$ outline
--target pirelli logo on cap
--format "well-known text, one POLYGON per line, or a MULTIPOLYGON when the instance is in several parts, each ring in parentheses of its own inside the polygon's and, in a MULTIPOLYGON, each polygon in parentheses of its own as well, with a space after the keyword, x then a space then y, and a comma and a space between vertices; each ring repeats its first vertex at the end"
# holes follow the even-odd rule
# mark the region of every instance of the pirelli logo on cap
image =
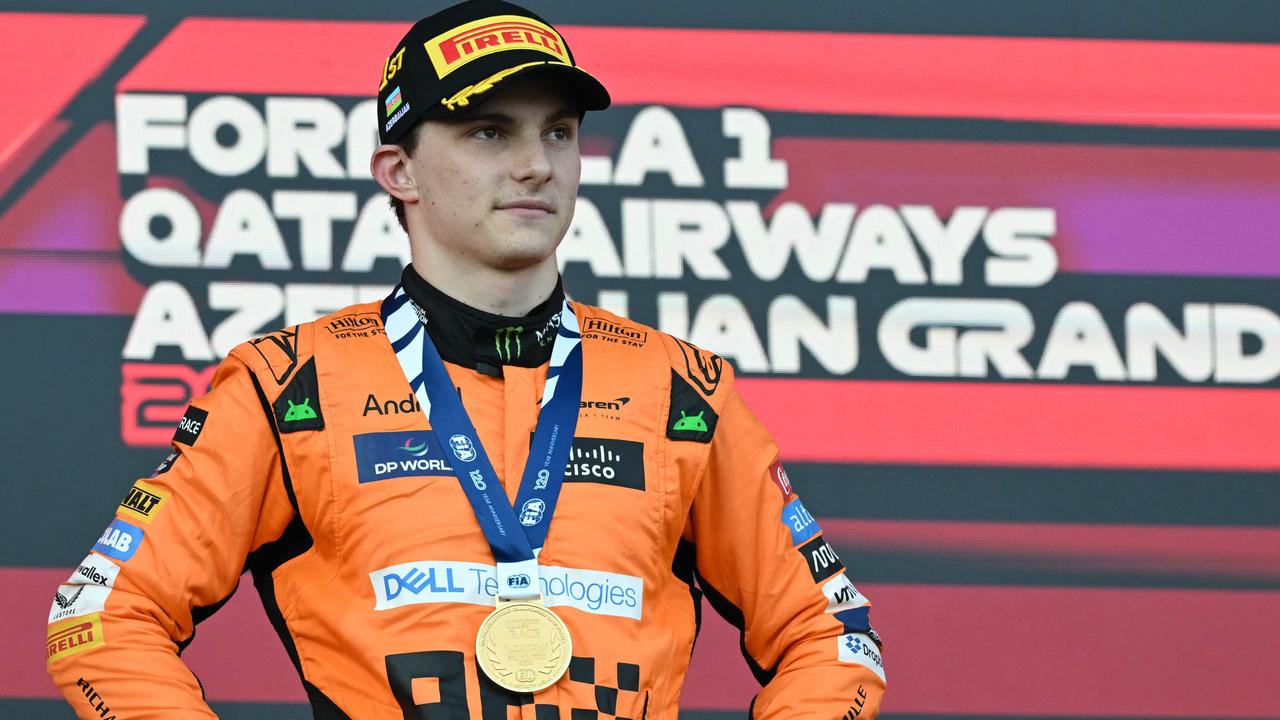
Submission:
POLYGON ((440 35, 423 44, 440 79, 473 60, 493 53, 511 50, 532 50, 546 53, 567 64, 572 64, 561 37, 553 28, 531 18, 512 15, 501 15, 470 22, 440 35))
POLYGON ((95 613, 48 626, 46 651, 47 663, 52 663, 78 653, 102 646, 105 642, 99 613, 95 613))

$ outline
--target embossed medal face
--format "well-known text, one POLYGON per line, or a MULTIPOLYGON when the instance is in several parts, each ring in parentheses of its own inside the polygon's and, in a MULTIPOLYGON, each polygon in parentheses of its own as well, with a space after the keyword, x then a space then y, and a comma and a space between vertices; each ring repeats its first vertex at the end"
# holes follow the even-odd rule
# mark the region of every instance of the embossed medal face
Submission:
POLYGON ((510 691, 528 693, 539 691, 556 683, 569 667, 572 649, 568 628, 560 618, 539 602, 518 601, 502 604, 486 618, 478 633, 476 646, 478 663, 485 674, 498 685, 510 691))

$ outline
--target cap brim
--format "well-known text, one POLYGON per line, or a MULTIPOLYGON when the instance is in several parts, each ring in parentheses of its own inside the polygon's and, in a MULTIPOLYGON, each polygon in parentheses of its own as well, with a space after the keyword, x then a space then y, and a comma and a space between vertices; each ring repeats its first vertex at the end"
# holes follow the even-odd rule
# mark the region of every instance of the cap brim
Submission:
POLYGON ((421 114, 423 119, 440 119, 461 118, 472 113, 503 88, 509 86, 513 79, 531 77, 538 74, 553 75, 565 80, 573 94, 580 112, 604 110, 610 106, 611 98, 604 86, 595 77, 578 67, 556 62, 532 64, 505 75, 499 80, 491 80, 492 89, 471 96, 465 108, 454 111, 445 110, 444 105, 438 105, 421 114))
POLYGON ((558 74, 568 80, 575 93, 580 111, 597 111, 607 109, 611 103, 611 98, 606 88, 593 76, 581 68, 567 65, 548 64, 541 66, 534 66, 511 77, 541 72, 558 74))

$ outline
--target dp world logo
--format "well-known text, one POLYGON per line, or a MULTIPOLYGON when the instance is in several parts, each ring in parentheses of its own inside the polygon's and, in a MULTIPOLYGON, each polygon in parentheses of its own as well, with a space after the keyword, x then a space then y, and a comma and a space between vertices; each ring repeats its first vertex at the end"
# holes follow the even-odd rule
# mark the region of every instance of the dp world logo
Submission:
POLYGON ((400 451, 416 457, 421 457, 427 454, 429 450, 427 441, 421 443, 415 444, 416 437, 410 437, 405 440, 404 444, 396 448, 400 451))
POLYGON ((530 527, 538 524, 543 517, 546 507, 545 501, 535 498, 526 501, 522 506, 519 521, 523 526, 530 527))
POLYGON ((472 462, 476 457, 476 451, 473 443, 469 437, 461 434, 455 434, 449 438, 450 448, 459 461, 466 462, 472 462))

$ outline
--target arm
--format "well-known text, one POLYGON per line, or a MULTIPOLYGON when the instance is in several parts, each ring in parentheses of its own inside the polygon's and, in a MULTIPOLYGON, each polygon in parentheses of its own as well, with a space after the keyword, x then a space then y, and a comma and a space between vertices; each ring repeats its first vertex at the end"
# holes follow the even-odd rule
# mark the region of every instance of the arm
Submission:
POLYGON ((743 652, 763 687, 752 704, 752 716, 758 719, 823 720, 875 718, 885 687, 878 637, 869 625, 869 601, 855 589, 818 527, 792 491, 778 462, 778 448, 768 433, 751 414, 736 391, 722 387, 718 392, 731 392, 719 416, 707 467, 695 495, 686 537, 695 543, 699 582, 716 611, 743 631, 743 652))
POLYGON ((196 624, 209 615, 234 592, 247 555, 253 548, 279 535, 293 513, 284 491, 272 423, 264 408, 265 397, 248 368, 233 355, 217 371, 210 394, 193 402, 174 437, 172 453, 150 478, 140 480, 129 490, 99 542, 58 591, 50 615, 47 655, 49 673, 80 718, 100 718, 113 715, 138 719, 212 716, 198 681, 178 656, 193 636, 196 624))

